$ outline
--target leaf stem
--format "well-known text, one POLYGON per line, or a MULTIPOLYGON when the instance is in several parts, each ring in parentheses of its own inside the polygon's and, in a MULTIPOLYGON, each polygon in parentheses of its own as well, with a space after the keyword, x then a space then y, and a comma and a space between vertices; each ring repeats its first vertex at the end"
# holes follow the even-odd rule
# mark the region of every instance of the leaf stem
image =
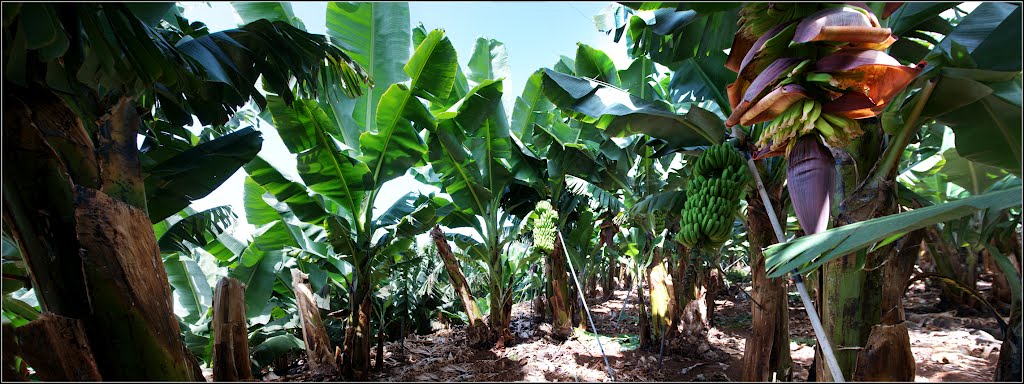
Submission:
POLYGON ((920 120, 924 107, 928 102, 936 84, 937 80, 932 79, 927 82, 920 93, 918 101, 914 106, 908 119, 900 131, 894 137, 892 141, 883 154, 881 159, 870 177, 873 181, 877 182, 892 178, 889 173, 893 173, 896 169, 905 149, 921 124, 920 120))

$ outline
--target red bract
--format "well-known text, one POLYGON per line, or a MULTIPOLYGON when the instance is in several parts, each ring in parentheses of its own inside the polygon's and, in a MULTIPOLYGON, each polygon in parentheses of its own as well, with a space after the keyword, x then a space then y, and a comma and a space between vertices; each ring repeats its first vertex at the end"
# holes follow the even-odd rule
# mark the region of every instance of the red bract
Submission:
POLYGON ((727 126, 735 125, 740 122, 740 117, 758 100, 769 90, 790 74, 790 72, 803 60, 792 58, 781 58, 776 60, 763 71, 744 89, 745 81, 739 78, 736 82, 730 85, 727 90, 729 94, 730 101, 737 101, 733 111, 726 122, 727 126), (742 94, 742 99, 738 96, 742 94))
POLYGON ((881 28, 874 16, 857 8, 845 6, 824 9, 813 14, 804 19, 798 24, 793 40, 798 43, 818 41, 846 42, 859 47, 880 50, 884 49, 891 45, 895 40, 889 28, 881 28))
POLYGON ((818 60, 815 64, 814 71, 832 74, 832 85, 843 90, 843 95, 832 100, 823 102, 823 109, 834 114, 855 119, 877 116, 898 93, 910 84, 924 68, 923 64, 916 67, 903 66, 895 59, 883 52, 869 49, 844 49, 818 60))

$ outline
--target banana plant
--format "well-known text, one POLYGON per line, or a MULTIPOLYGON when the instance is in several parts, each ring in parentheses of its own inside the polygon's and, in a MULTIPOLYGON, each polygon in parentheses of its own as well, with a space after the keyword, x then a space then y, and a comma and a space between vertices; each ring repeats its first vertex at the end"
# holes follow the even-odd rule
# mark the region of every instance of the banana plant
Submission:
MULTIPOLYGON (((375 56, 365 64, 375 78, 375 90, 354 100, 336 104, 322 103, 309 99, 299 99, 289 108, 280 97, 268 96, 268 106, 273 123, 289 151, 296 155, 299 175, 307 188, 318 196, 312 201, 294 188, 297 181, 259 180, 253 172, 259 171, 255 165, 246 168, 257 182, 287 204, 293 198, 299 206, 295 212, 325 230, 333 253, 352 265, 353 274, 348 286, 351 309, 345 343, 346 367, 350 375, 361 376, 368 371, 371 309, 370 297, 382 260, 410 245, 411 237, 424 231, 443 213, 435 211, 444 202, 432 197, 409 193, 383 212, 375 212, 375 203, 385 183, 406 173, 410 167, 422 164, 426 146, 415 129, 436 126, 437 121, 423 103, 445 100, 451 91, 457 64, 454 48, 439 29, 426 34, 400 72, 410 80, 410 84, 396 83, 403 79, 396 73, 375 71, 381 67, 395 65, 375 56), (395 83, 386 83, 384 73, 393 73, 395 83), (356 132, 345 132, 358 126, 356 132)), ((395 31, 371 30, 370 41, 361 40, 372 55, 385 54, 370 49, 399 50, 408 46, 408 40, 387 37, 395 31)), ((328 6, 328 21, 354 17, 378 4, 342 5, 333 3, 328 6)), ((330 33, 339 38, 347 37, 342 32, 357 33, 343 25, 331 25, 330 33)), ((374 16, 403 21, 402 13, 386 15, 375 9, 374 16)), ((367 56, 356 56, 356 61, 369 60, 367 56)))

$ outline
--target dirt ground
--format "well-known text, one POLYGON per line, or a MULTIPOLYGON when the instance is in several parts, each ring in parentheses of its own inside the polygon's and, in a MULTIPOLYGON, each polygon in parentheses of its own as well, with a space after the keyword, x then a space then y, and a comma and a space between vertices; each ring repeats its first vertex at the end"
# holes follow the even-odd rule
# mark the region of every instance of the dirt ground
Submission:
MULTIPOLYGON (((531 310, 525 302, 513 307, 512 333, 517 340, 505 349, 477 350, 467 346, 460 326, 441 329, 431 334, 410 336, 402 343, 386 343, 383 372, 376 372, 367 379, 373 381, 608 381, 610 377, 597 342, 592 333, 577 330, 568 341, 560 343, 547 337, 551 325, 534 322, 531 310)), ((740 285, 720 292, 716 300, 715 323, 708 335, 709 344, 686 350, 667 349, 660 364, 658 348, 647 351, 637 349, 637 308, 634 295, 617 323, 613 318, 618 317, 626 291, 619 289, 609 301, 588 300, 603 348, 616 381, 738 381, 745 339, 750 333, 750 301, 739 291, 740 285)), ((912 348, 917 364, 917 382, 955 381, 991 381, 1000 347, 998 325, 992 316, 937 311, 939 290, 927 288, 918 281, 907 293, 905 304, 912 348)), ((791 287, 790 308, 791 351, 794 362, 794 381, 805 381, 813 358, 814 334, 795 290, 791 287)), ((262 379, 266 381, 321 381, 334 379, 310 377, 300 373, 281 377, 272 374, 262 379)))

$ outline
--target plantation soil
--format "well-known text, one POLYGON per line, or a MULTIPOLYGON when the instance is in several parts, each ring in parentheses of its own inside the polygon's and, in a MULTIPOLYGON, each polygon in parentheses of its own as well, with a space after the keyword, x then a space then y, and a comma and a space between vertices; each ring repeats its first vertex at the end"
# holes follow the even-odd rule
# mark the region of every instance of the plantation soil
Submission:
MULTIPOLYGON (((533 322, 533 312, 527 302, 513 307, 512 333, 516 339, 512 345, 502 349, 479 350, 467 347, 462 326, 452 326, 427 335, 412 335, 405 340, 404 354, 399 342, 386 343, 383 372, 373 372, 368 381, 608 381, 609 375, 593 334, 576 329, 569 340, 560 344, 549 337, 550 325, 533 322)), ((737 285, 720 291, 716 301, 715 324, 708 332, 708 344, 666 349, 660 365, 657 346, 650 350, 637 350, 637 309, 634 296, 618 322, 612 318, 618 314, 627 291, 617 290, 610 300, 588 299, 602 344, 617 381, 738 381, 745 339, 750 333, 750 299, 738 291, 749 286, 737 285)), ((944 311, 937 309, 939 290, 917 282, 907 292, 904 302, 913 353, 917 362, 917 382, 991 381, 999 349, 999 328, 994 317, 964 309, 944 311)), ((793 381, 805 381, 813 358, 814 334, 794 289, 790 287, 791 351, 794 362, 793 381)), ((263 381, 335 381, 341 378, 313 376, 299 366, 288 371, 297 373, 278 377, 272 374, 264 377, 263 381)), ((981 284, 982 294, 989 294, 986 285, 981 284)))

